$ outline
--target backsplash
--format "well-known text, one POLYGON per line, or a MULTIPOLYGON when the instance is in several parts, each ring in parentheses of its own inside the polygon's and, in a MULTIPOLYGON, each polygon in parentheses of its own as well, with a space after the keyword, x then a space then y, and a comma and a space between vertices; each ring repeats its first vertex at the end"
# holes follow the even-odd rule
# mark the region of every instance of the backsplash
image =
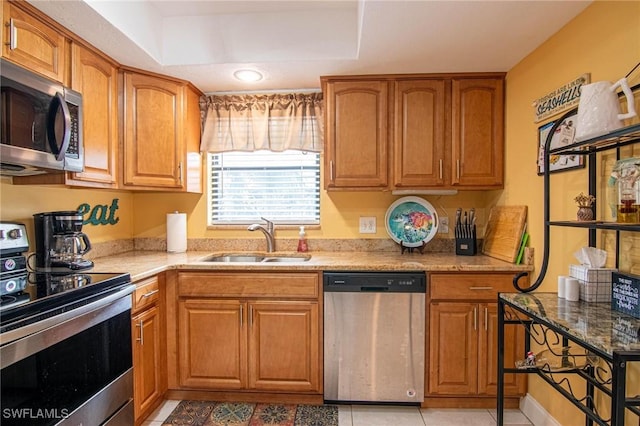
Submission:
MULTIPOLYGON (((389 239, 309 239, 308 243, 310 252, 316 251, 331 252, 400 252, 400 246, 389 239)), ((265 238, 253 239, 229 239, 189 238, 187 244, 187 251, 266 251, 265 238)), ((166 238, 135 238, 134 243, 135 250, 160 251, 166 251, 166 238)), ((425 252, 437 252, 454 253, 454 239, 435 238, 426 245, 425 252)), ((299 239, 291 238, 276 239, 276 251, 296 251, 299 239)))

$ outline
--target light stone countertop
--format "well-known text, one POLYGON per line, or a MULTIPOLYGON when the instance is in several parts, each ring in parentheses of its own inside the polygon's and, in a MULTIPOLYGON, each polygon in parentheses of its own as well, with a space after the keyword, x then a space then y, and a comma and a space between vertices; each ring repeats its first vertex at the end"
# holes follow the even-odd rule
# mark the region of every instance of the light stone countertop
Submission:
POLYGON ((425 253, 359 252, 310 252, 305 254, 292 252, 267 253, 263 252, 241 252, 241 254, 256 254, 264 256, 310 256, 310 260, 303 262, 240 262, 224 263, 203 261, 206 257, 233 253, 228 251, 207 252, 197 251, 190 251, 183 253, 170 253, 159 251, 130 251, 123 253, 94 259, 94 272, 121 272, 130 274, 134 282, 170 269, 225 271, 276 271, 280 270, 295 271, 388 271, 493 272, 509 272, 532 271, 532 265, 517 265, 483 255, 469 256, 459 256, 447 253, 425 253))

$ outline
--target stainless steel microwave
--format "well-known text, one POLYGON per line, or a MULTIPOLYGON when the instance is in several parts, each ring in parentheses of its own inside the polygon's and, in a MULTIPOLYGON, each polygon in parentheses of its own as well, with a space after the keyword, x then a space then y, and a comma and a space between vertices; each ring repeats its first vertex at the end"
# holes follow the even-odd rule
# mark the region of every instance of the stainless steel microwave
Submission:
POLYGON ((82 95, 77 92, 0 58, 1 88, 1 112, 0 175, 21 176, 32 175, 57 171, 81 172, 84 168, 82 129, 82 95))

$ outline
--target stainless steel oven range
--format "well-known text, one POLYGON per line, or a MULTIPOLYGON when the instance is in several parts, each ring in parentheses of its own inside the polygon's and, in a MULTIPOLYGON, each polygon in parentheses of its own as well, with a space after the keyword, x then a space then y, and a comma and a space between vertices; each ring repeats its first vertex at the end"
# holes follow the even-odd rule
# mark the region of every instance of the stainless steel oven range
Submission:
MULTIPOLYGON (((25 272, 27 278, 23 289, 21 284, 4 286, 0 308, 0 423, 4 425, 133 425, 132 347, 130 321, 132 285, 129 274, 96 273, 92 272, 73 273, 25 272)), ((24 225, 0 223, 0 246, 3 258, 21 256, 20 250, 26 251, 28 247, 24 225), (9 235, 7 227, 20 230, 9 235)))

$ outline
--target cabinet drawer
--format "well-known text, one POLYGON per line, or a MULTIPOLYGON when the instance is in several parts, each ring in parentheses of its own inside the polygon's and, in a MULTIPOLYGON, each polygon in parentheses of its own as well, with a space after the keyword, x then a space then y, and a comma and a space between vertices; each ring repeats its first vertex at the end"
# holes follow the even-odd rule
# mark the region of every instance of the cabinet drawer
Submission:
POLYGON ((317 298, 319 294, 319 276, 315 273, 208 273, 187 272, 178 274, 178 296, 244 297, 267 297, 290 298, 317 298))
POLYGON ((153 304, 159 300, 159 281, 158 276, 155 276, 136 283, 136 289, 133 294, 133 305, 132 310, 136 311, 146 306, 153 304))
POLYGON ((496 301, 498 292, 512 292, 516 291, 512 283, 515 273, 504 274, 478 273, 474 274, 470 273, 468 274, 430 274, 428 284, 429 292, 431 300, 443 299, 466 300, 481 300, 496 301))

